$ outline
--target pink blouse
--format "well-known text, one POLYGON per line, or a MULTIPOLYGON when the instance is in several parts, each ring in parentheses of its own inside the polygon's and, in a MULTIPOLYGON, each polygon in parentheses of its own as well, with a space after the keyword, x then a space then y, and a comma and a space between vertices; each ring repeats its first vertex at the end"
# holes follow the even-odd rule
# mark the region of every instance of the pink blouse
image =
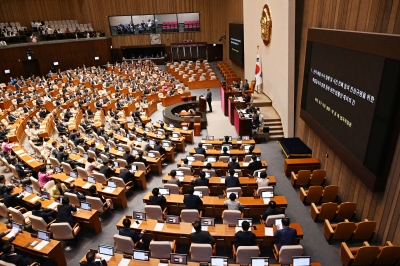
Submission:
POLYGON ((51 180, 51 174, 49 173, 45 173, 39 172, 38 175, 38 180, 41 188, 42 187, 47 183, 47 182, 51 180))

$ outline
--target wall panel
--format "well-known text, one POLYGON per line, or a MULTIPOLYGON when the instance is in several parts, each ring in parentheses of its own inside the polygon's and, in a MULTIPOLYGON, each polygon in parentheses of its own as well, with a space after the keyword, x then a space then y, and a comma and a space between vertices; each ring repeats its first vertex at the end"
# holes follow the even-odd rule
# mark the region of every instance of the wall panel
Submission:
POLYGON ((385 193, 372 193, 347 167, 303 121, 299 116, 303 78, 307 32, 308 27, 324 27, 341 30, 352 30, 396 34, 400 34, 400 9, 398 0, 335 0, 330 1, 312 0, 296 1, 303 8, 297 8, 299 15, 303 16, 302 25, 296 25, 300 28, 296 37, 298 60, 299 64, 296 68, 297 83, 296 102, 295 135, 303 140, 313 151, 313 155, 321 160, 321 164, 327 171, 327 184, 339 184, 339 193, 342 201, 357 201, 357 218, 375 220, 378 224, 375 240, 382 243, 389 240, 396 244, 400 244, 400 173, 400 142, 397 145, 385 193), (324 157, 327 152, 329 157, 324 157))

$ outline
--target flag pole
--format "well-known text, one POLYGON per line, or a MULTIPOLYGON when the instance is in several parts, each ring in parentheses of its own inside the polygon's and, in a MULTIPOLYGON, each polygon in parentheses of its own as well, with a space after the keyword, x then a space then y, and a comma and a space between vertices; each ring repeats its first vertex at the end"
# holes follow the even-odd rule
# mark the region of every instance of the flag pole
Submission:
MULTIPOLYGON (((259 93, 259 85, 255 86, 256 88, 256 92, 259 93)), ((258 55, 259 51, 259 45, 257 45, 257 50, 256 55, 258 55)))

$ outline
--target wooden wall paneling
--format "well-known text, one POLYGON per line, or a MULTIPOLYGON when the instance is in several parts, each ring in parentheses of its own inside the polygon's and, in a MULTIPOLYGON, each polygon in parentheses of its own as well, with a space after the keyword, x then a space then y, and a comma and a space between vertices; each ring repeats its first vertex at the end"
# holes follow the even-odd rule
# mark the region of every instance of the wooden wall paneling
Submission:
POLYGON ((355 30, 357 24, 359 12, 359 8, 361 0, 353 0, 349 5, 348 7, 348 11, 346 12, 349 12, 346 28, 346 29, 351 30, 355 30))
POLYGON ((365 31, 366 29, 367 20, 368 22, 369 10, 371 5, 371 1, 369 0, 365 1, 361 1, 359 6, 358 9, 358 15, 356 23, 357 23, 355 30, 358 31, 365 31))
POLYGON ((390 15, 393 3, 393 0, 381 0, 381 6, 380 6, 377 18, 376 26, 375 31, 378 32, 387 32, 390 15))
POLYGON ((393 3, 392 10, 391 8, 390 16, 388 24, 388 28, 387 33, 389 34, 393 34, 394 32, 395 21, 396 17, 399 7, 400 0, 394 0, 393 3))
POLYGON ((400 3, 397 9, 397 13, 396 18, 394 24, 395 24, 394 27, 393 34, 400 34, 400 3))

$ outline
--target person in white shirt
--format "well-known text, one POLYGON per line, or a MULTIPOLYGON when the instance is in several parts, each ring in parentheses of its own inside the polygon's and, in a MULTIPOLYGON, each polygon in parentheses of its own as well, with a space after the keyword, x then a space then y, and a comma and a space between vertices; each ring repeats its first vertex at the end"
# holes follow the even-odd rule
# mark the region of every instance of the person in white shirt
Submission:
POLYGON ((240 210, 240 209, 243 205, 238 201, 236 201, 236 195, 235 193, 231 193, 229 196, 229 200, 226 200, 224 203, 224 205, 228 206, 228 210, 240 210))
POLYGON ((265 187, 269 185, 269 181, 270 181, 267 177, 267 173, 265 172, 261 172, 260 177, 261 178, 257 178, 257 181, 256 181, 258 185, 258 188, 263 187, 265 187))

